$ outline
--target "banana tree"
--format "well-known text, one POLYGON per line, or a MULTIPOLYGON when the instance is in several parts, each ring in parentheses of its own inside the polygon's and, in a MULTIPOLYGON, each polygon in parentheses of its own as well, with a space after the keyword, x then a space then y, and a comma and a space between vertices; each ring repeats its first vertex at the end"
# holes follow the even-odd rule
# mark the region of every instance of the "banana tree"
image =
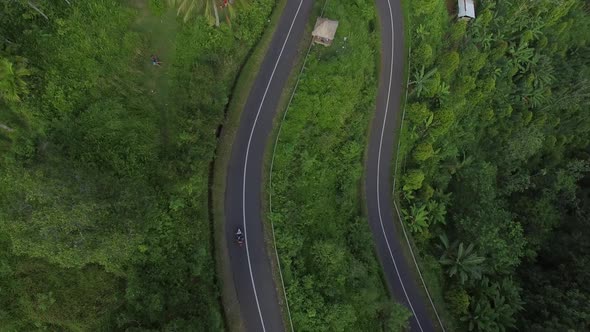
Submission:
POLYGON ((470 278, 478 279, 481 278, 482 264, 485 260, 485 258, 477 255, 474 251, 474 245, 470 244, 466 246, 462 242, 457 245, 457 241, 450 245, 447 235, 443 234, 440 239, 445 251, 439 260, 440 264, 446 267, 447 274, 451 277, 457 276, 462 285, 470 278))
POLYGON ((413 85, 412 93, 416 93, 419 98, 421 94, 429 92, 428 88, 428 84, 432 79, 432 78, 437 71, 437 68, 434 68, 427 72, 425 72, 425 68, 423 65, 420 70, 418 70, 414 73, 413 80, 409 82, 409 85, 413 85))

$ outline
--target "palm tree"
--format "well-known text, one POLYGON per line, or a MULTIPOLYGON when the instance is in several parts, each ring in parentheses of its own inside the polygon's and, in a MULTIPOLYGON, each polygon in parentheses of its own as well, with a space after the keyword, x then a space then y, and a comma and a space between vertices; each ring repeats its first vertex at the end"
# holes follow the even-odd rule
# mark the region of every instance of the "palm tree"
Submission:
POLYGON ((441 102, 445 102, 447 101, 450 94, 450 87, 447 83, 443 82, 440 82, 440 83, 436 89, 436 93, 435 91, 434 96, 440 105, 441 102))
POLYGON ((558 91, 556 95, 540 110, 545 111, 552 109, 554 110, 562 108, 568 108, 574 105, 588 105, 588 100, 590 100, 590 79, 583 79, 570 86, 564 87, 558 91))
POLYGON ((418 38, 422 39, 426 36, 430 35, 430 32, 424 25, 420 24, 416 29, 416 34, 418 38))
POLYGON ((535 86, 530 89, 530 91, 523 96, 523 100, 529 105, 533 108, 536 108, 545 103, 548 99, 548 97, 549 89, 541 86, 539 87, 535 86))
POLYGON ((475 286, 474 293, 470 298, 471 301, 469 311, 459 319, 468 324, 469 331, 475 330, 482 331, 500 331, 513 330, 515 326, 515 313, 523 309, 520 294, 521 288, 509 278, 505 278, 500 282, 490 280, 484 276, 478 283, 471 285, 475 286))
POLYGON ((495 323, 495 314, 489 302, 483 300, 479 300, 473 305, 472 309, 467 314, 460 318, 461 321, 467 323, 469 331, 477 330, 478 331, 490 331, 495 330, 497 326, 495 323))
POLYGON ((555 71, 552 65, 550 58, 546 56, 539 53, 536 53, 533 57, 531 64, 530 71, 533 76, 533 82, 534 86, 550 86, 555 79, 554 73, 555 71))
POLYGON ((414 80, 409 82, 410 85, 414 85, 414 89, 413 89, 412 93, 416 93, 419 98, 424 91, 424 93, 428 92, 428 84, 431 80, 433 76, 437 71, 437 68, 434 68, 429 71, 425 73, 425 68, 423 65, 420 70, 414 73, 414 80))
POLYGON ((195 15, 199 14, 204 15, 209 22, 217 27, 220 25, 219 10, 221 10, 225 13, 226 19, 229 23, 229 18, 234 15, 234 12, 232 6, 235 5, 235 0, 168 0, 169 5, 177 8, 177 15, 182 17, 185 22, 195 15))
MULTIPOLYGON (((0 57, 0 108, 2 112, 0 121, 12 118, 12 122, 23 123, 25 119, 21 115, 23 114, 18 111, 18 104, 21 100, 21 96, 28 94, 27 85, 24 78, 32 73, 25 66, 25 59, 17 56, 15 64, 5 58, 0 57)), ((10 126, 2 121, 0 124, 0 141, 5 141, 10 142, 10 134, 16 131, 15 127, 10 126)), ((5 150, 5 144, 1 144, 0 150, 5 150)))
POLYGON ((489 50, 492 44, 496 39, 493 34, 486 31, 482 28, 475 30, 473 36, 474 40, 476 44, 481 45, 482 49, 485 51, 489 50))
POLYGON ((218 6, 215 0, 168 0, 169 5, 177 8, 177 15, 183 17, 183 21, 187 21, 197 13, 202 14, 212 23, 214 19, 215 26, 219 26, 219 16, 217 6, 218 6))
MULTIPOLYGON (((454 175, 455 174, 460 170, 470 165, 474 162, 475 159, 471 156, 467 156, 464 150, 462 153, 463 155, 461 160, 456 159, 452 161, 446 165, 450 173, 454 175)), ((459 178, 461 178, 460 174, 459 172, 459 178)))
POLYGON ((439 202, 435 200, 431 200, 426 204, 429 215, 429 219, 430 223, 434 225, 437 224, 441 224, 446 225, 446 213, 447 213, 445 204, 439 202))
POLYGON ((529 47, 527 42, 522 42, 516 48, 515 45, 511 45, 508 51, 511 57, 509 60, 512 66, 518 68, 519 72, 524 72, 528 70, 534 55, 534 49, 529 47))
POLYGON ((472 244, 465 246, 462 242, 457 245, 457 242, 450 244, 446 234, 439 236, 445 251, 439 260, 442 265, 447 267, 447 272, 450 277, 458 276, 462 285, 469 278, 477 279, 481 278, 482 263, 484 262, 485 258, 477 255, 474 251, 474 245, 472 244))
POLYGON ((44 13, 42 9, 37 6, 34 2, 36 1, 34 0, 12 0, 15 1, 21 4, 21 5, 30 7, 31 8, 47 20, 49 20, 49 17, 44 13))
POLYGON ((0 100, 10 103, 21 102, 21 95, 28 93, 27 85, 23 78, 30 75, 31 73, 24 65, 22 61, 17 63, 16 67, 7 58, 0 58, 0 100))

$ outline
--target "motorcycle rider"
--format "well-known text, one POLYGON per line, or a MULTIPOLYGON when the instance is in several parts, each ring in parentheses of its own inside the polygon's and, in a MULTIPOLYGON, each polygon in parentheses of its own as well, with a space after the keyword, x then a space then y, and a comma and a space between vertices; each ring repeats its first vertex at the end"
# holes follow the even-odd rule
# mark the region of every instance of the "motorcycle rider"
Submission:
POLYGON ((236 233, 235 232, 236 241, 240 244, 242 244, 244 241, 244 236, 242 231, 240 227, 238 227, 236 233))

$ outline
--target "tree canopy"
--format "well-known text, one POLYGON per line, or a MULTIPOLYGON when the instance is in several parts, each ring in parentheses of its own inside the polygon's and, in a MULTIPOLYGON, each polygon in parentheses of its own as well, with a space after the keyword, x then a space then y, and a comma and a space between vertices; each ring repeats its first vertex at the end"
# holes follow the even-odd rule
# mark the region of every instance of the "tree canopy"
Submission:
POLYGON ((447 300, 440 312, 449 312, 446 319, 450 329, 483 331, 524 330, 546 331, 565 330, 588 330, 590 313, 585 303, 590 296, 589 288, 579 280, 589 271, 582 257, 588 246, 588 239, 583 236, 588 228, 588 183, 590 160, 590 79, 588 62, 590 26, 587 3, 578 0, 542 1, 493 1, 477 2, 477 18, 468 22, 455 19, 454 5, 447 8, 442 1, 420 0, 409 3, 409 28, 412 47, 409 92, 399 163, 401 167, 400 195, 406 222, 422 254, 439 260, 436 266, 427 265, 443 284, 438 296, 447 300), (427 222, 435 210, 445 222, 427 222), (418 219, 425 221, 420 228, 415 226, 418 219))

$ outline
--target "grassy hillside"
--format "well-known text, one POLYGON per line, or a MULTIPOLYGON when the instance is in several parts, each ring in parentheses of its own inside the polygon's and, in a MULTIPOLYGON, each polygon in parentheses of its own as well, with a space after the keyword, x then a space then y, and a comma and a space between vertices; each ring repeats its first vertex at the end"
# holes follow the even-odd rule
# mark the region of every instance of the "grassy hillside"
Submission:
POLYGON ((242 8, 218 28, 208 25, 208 19, 197 15, 184 22, 162 1, 134 1, 94 0, 78 1, 36 2, 46 18, 24 2, 0 2, 0 181, 0 326, 6 330, 170 330, 215 331, 224 328, 215 276, 208 206, 209 169, 217 144, 216 129, 223 119, 230 89, 246 54, 261 34, 274 4, 271 0, 258 1, 242 8), (151 55, 157 55, 162 63, 158 67, 151 63, 151 55))

